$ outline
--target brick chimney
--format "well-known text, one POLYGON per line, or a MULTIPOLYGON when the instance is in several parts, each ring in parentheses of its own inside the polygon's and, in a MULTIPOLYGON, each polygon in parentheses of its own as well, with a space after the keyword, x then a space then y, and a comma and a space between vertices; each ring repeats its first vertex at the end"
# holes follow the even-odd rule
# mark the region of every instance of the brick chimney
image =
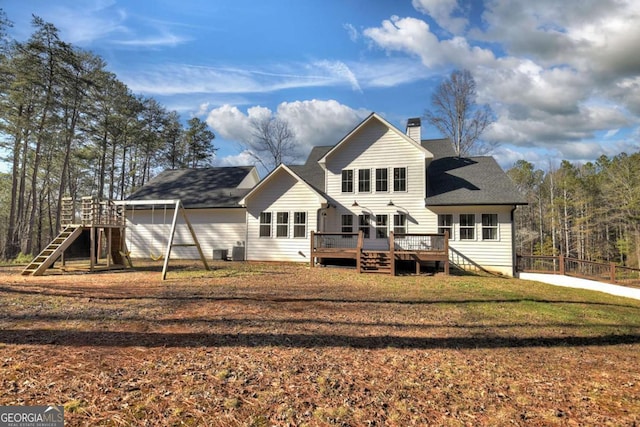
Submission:
POLYGON ((407 135, 419 144, 421 143, 421 118, 409 118, 407 122, 406 133, 407 135))

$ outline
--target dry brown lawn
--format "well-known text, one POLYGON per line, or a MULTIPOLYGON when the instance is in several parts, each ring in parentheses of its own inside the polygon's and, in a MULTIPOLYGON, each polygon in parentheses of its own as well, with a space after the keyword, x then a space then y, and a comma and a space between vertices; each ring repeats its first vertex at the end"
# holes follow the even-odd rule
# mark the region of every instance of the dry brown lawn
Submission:
POLYGON ((358 275, 354 270, 281 264, 220 263, 210 272, 186 264, 170 271, 166 282, 161 281, 158 266, 125 272, 22 277, 17 269, 0 268, 0 405, 64 405, 66 426, 93 425, 313 426, 504 425, 637 425, 640 421, 640 301, 516 280, 468 276, 410 276, 358 275))

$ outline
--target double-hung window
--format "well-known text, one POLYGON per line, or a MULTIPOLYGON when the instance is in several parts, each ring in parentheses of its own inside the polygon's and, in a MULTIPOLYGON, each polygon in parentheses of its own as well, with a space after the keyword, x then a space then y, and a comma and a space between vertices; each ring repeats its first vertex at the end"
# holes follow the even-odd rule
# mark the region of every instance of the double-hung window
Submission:
POLYGON ((293 238, 306 238, 306 220, 307 212, 294 212, 294 227, 293 234, 294 232, 293 238))
POLYGON ((269 212, 261 212, 260 216, 259 237, 271 237, 271 228, 272 214, 269 212))
POLYGON ((288 237, 289 217, 289 212, 277 212, 276 221, 276 237, 288 237))
POLYGON ((371 192, 371 169, 359 169, 358 172, 358 192, 371 192))
MULTIPOLYGON (((341 218, 341 221, 342 227, 340 230, 344 233, 353 233, 353 215, 349 214, 343 214, 341 218)), ((346 234, 348 235, 341 236, 345 239, 349 239, 353 237, 353 236, 346 234)))
POLYGON ((354 178, 352 169, 344 169, 346 170, 342 170, 342 176, 341 181, 342 185, 341 185, 343 194, 344 193, 352 193, 353 191, 353 182, 354 178))
POLYGON ((394 229, 393 227, 394 234, 406 234, 407 232, 407 225, 406 218, 407 220, 406 214, 394 214, 394 229))
POLYGON ((388 215, 384 214, 385 215, 376 215, 376 238, 385 238, 387 237, 388 229, 388 215))
POLYGON ((475 240, 475 214, 460 214, 460 240, 475 240))
POLYGON ((388 190, 388 169, 386 168, 377 168, 376 171, 376 192, 387 192, 388 190))
POLYGON ((407 167, 399 167, 394 169, 394 175, 393 177, 394 181, 393 186, 394 184, 394 192, 402 192, 407 191, 407 167))
POLYGON ((363 215, 359 215, 359 230, 363 232, 363 237, 366 238, 370 238, 370 224, 371 220, 369 214, 361 214, 363 215))
POLYGON ((482 214, 482 240, 498 240, 498 214, 482 214))
POLYGON ((438 234, 444 234, 447 230, 450 239, 453 239, 453 214, 438 214, 438 234))

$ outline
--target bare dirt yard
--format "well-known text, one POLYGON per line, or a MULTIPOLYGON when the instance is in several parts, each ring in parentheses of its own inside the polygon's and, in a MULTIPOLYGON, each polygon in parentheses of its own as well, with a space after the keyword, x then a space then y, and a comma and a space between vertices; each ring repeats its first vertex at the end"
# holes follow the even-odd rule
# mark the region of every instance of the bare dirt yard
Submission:
POLYGON ((217 263, 211 272, 187 264, 170 269, 167 281, 161 281, 158 264, 124 272, 23 277, 16 268, 0 267, 0 405, 64 405, 66 426, 110 425, 284 426, 533 425, 601 425, 630 426, 640 424, 640 301, 517 280, 469 276, 398 276, 358 274, 353 270, 285 264, 232 263, 217 263))

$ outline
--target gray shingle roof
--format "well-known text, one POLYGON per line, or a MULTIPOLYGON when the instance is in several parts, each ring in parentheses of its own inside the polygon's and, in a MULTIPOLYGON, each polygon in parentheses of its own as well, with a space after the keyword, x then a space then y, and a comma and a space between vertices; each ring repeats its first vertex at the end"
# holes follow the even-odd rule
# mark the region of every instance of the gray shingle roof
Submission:
POLYGON ((455 152, 451 143, 449 139, 446 138, 442 139, 438 139, 422 140, 421 143, 422 147, 426 149, 434 155, 434 159, 445 157, 451 157, 455 156, 455 152))
POLYGON ((327 152, 335 146, 315 146, 310 153, 304 165, 290 165, 289 168, 309 184, 321 192, 325 192, 325 172, 318 162, 318 160, 325 156, 327 152))
POLYGON ((463 205, 498 205, 527 204, 511 180, 497 163, 493 157, 483 157, 466 158, 450 157, 445 157, 433 160, 428 169, 428 182, 426 202, 426 206, 463 205))
POLYGON ((147 200, 180 199, 185 208, 218 208, 239 207, 238 202, 251 189, 237 189, 238 186, 252 170, 254 166, 241 166, 237 167, 219 167, 192 169, 165 170, 128 197, 127 200, 147 200))

